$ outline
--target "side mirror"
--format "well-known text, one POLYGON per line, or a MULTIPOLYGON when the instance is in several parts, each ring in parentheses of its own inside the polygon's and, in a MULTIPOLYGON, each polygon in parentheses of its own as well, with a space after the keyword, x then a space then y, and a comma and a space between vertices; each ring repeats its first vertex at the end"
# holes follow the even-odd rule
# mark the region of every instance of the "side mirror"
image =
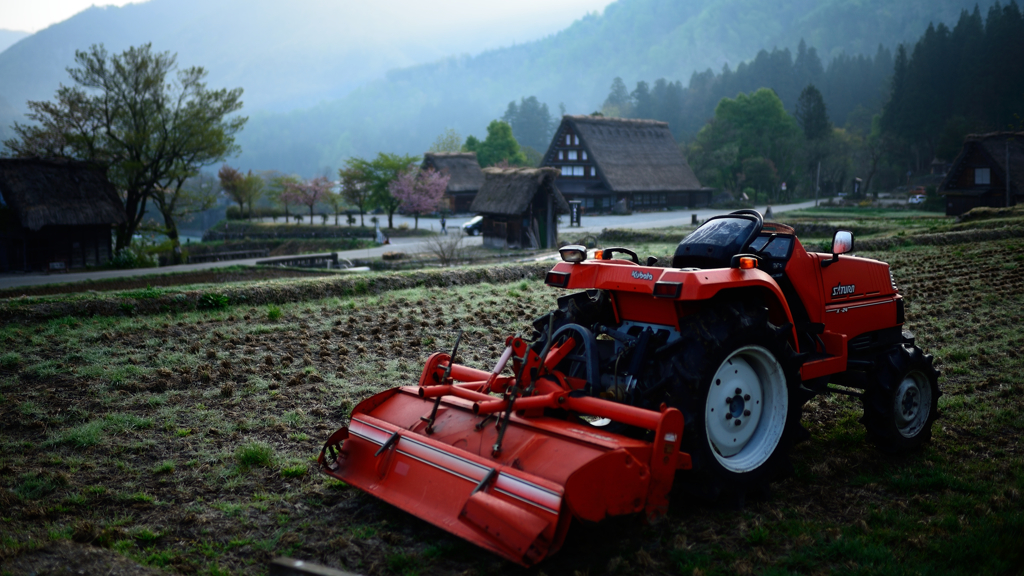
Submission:
POLYGON ((853 236, 852 232, 844 230, 839 230, 835 232, 832 243, 832 254, 844 254, 852 251, 854 246, 853 236))
POLYGON ((821 267, 827 267, 839 260, 839 255, 851 252, 854 246, 853 236, 852 232, 844 230, 839 230, 834 233, 832 244, 832 260, 821 260, 821 267))

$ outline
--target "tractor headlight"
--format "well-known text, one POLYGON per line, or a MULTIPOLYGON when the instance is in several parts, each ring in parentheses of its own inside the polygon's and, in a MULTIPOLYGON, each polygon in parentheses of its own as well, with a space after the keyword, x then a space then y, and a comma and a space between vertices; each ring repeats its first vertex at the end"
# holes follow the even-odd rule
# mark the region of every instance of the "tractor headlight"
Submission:
POLYGON ((559 249, 559 252, 563 261, 571 263, 577 263, 585 261, 587 257, 587 250, 585 246, 579 245, 568 245, 559 249))

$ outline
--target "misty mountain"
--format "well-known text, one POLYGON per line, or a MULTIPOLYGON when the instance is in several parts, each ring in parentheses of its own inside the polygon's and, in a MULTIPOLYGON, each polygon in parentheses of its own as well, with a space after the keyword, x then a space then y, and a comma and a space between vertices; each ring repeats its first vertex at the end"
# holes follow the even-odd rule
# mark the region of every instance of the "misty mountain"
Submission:
MULTIPOLYGON (((420 154, 447 127, 482 137, 488 122, 502 115, 509 102, 534 94, 556 114, 561 102, 568 113, 589 113, 600 107, 616 75, 631 87, 639 80, 681 80, 685 87, 694 74, 752 60, 761 49, 795 48, 803 38, 827 64, 838 54, 875 54, 878 47, 916 41, 930 22, 954 22, 962 9, 973 8, 975 0, 687 0, 620 0, 554 34, 550 19, 515 15, 514 4, 479 3, 463 10, 446 10, 446 1, 394 0, 388 4, 329 0, 152 0, 119 8, 93 8, 26 38, 0 54, 0 136, 10 121, 4 110, 24 111, 24 101, 50 99, 59 83, 68 81, 65 68, 73 62, 74 51, 102 41, 113 52, 150 41, 155 49, 176 52, 181 66, 200 65, 208 69, 210 87, 244 87, 244 112, 251 120, 238 139, 244 153, 236 162, 246 169, 276 169, 308 175, 333 173, 347 156, 373 156, 379 151, 420 154), (467 18, 466 10, 486 11, 489 17, 467 18), (523 38, 542 38, 498 49, 523 38)), ((993 0, 981 0, 984 11, 993 0)))
POLYGON ((267 109, 285 111, 344 96, 353 89, 381 76, 389 69, 433 61, 452 54, 476 52, 554 33, 578 16, 557 8, 546 9, 551 21, 539 23, 508 8, 471 7, 455 12, 453 0, 425 3, 418 0, 391 0, 385 4, 354 0, 153 0, 121 7, 93 7, 41 31, 0 53, 0 97, 22 111, 27 100, 50 99, 61 82, 69 82, 65 68, 73 64, 74 52, 102 42, 112 54, 151 41, 155 50, 177 53, 180 67, 199 65, 207 69, 210 87, 244 87, 246 111, 267 109))
MULTIPOLYGON (((915 42, 931 22, 954 23, 962 10, 974 7, 976 0, 906 0, 896 3, 885 0, 695 0, 618 0, 602 13, 585 16, 560 33, 534 42, 389 72, 385 80, 374 81, 338 100, 285 114, 254 114, 239 139, 243 152, 240 162, 245 168, 296 171, 308 175, 329 173, 350 155, 368 156, 380 151, 421 154, 446 127, 481 137, 488 122, 501 116, 508 102, 533 94, 555 111, 561 102, 568 113, 589 113, 600 108, 614 77, 619 76, 632 88, 637 80, 681 80, 685 86, 694 73, 731 67, 753 58, 761 49, 796 48, 802 37, 827 64, 840 54, 874 56, 880 44, 891 49, 901 42, 915 42)), ((981 2, 983 11, 993 2, 981 2)))
POLYGON ((0 52, 2 52, 15 43, 24 38, 30 35, 30 33, 21 31, 10 30, 4 29, 0 29, 0 52))

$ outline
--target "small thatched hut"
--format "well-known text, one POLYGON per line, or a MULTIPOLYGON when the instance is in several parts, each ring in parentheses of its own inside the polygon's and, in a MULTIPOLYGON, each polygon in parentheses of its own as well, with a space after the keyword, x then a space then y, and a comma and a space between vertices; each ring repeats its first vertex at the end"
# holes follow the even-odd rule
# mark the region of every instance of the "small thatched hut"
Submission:
POLYGON ((447 210, 454 213, 462 213, 469 212, 472 203, 484 180, 484 175, 478 163, 475 152, 465 153, 451 153, 429 152, 424 155, 424 159, 421 165, 422 169, 432 168, 439 172, 447 173, 450 177, 445 194, 445 202, 447 210))
POLYGON ((608 211, 617 205, 633 210, 651 210, 669 207, 696 207, 709 205, 713 190, 702 186, 687 163, 671 133, 666 122, 651 120, 565 115, 545 155, 543 163, 560 171, 555 184, 568 200, 578 200, 587 211, 608 211))
POLYGON ((485 246, 497 248, 554 248, 557 243, 557 215, 569 212, 569 205, 554 184, 558 172, 551 168, 492 168, 483 169, 484 182, 471 207, 473 211, 483 215, 483 242, 485 246))
POLYGON ((1024 200, 1024 132, 997 132, 985 134, 967 136, 962 149, 937 190, 946 199, 946 215, 958 216, 975 207, 1001 207, 1012 206, 1024 200))
POLYGON ((103 264, 109 260, 112 252, 111 225, 124 223, 126 218, 121 202, 105 171, 90 164, 66 160, 30 158, 26 159, 0 159, 0 271, 64 269, 103 264))

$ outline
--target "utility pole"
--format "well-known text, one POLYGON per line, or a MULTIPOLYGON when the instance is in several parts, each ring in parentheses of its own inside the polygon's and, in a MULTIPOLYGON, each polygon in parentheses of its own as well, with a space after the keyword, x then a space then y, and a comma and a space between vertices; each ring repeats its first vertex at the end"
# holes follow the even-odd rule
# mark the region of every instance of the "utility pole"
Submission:
POLYGON ((820 162, 819 160, 817 167, 816 183, 815 190, 815 207, 819 206, 818 205, 818 200, 820 188, 820 162))
POLYGON ((1010 176, 1009 142, 1010 138, 1008 137, 1005 144, 1006 145, 1005 152, 1005 167, 1004 171, 1006 183, 1006 206, 1007 208, 1011 207, 1011 199, 1010 176))

